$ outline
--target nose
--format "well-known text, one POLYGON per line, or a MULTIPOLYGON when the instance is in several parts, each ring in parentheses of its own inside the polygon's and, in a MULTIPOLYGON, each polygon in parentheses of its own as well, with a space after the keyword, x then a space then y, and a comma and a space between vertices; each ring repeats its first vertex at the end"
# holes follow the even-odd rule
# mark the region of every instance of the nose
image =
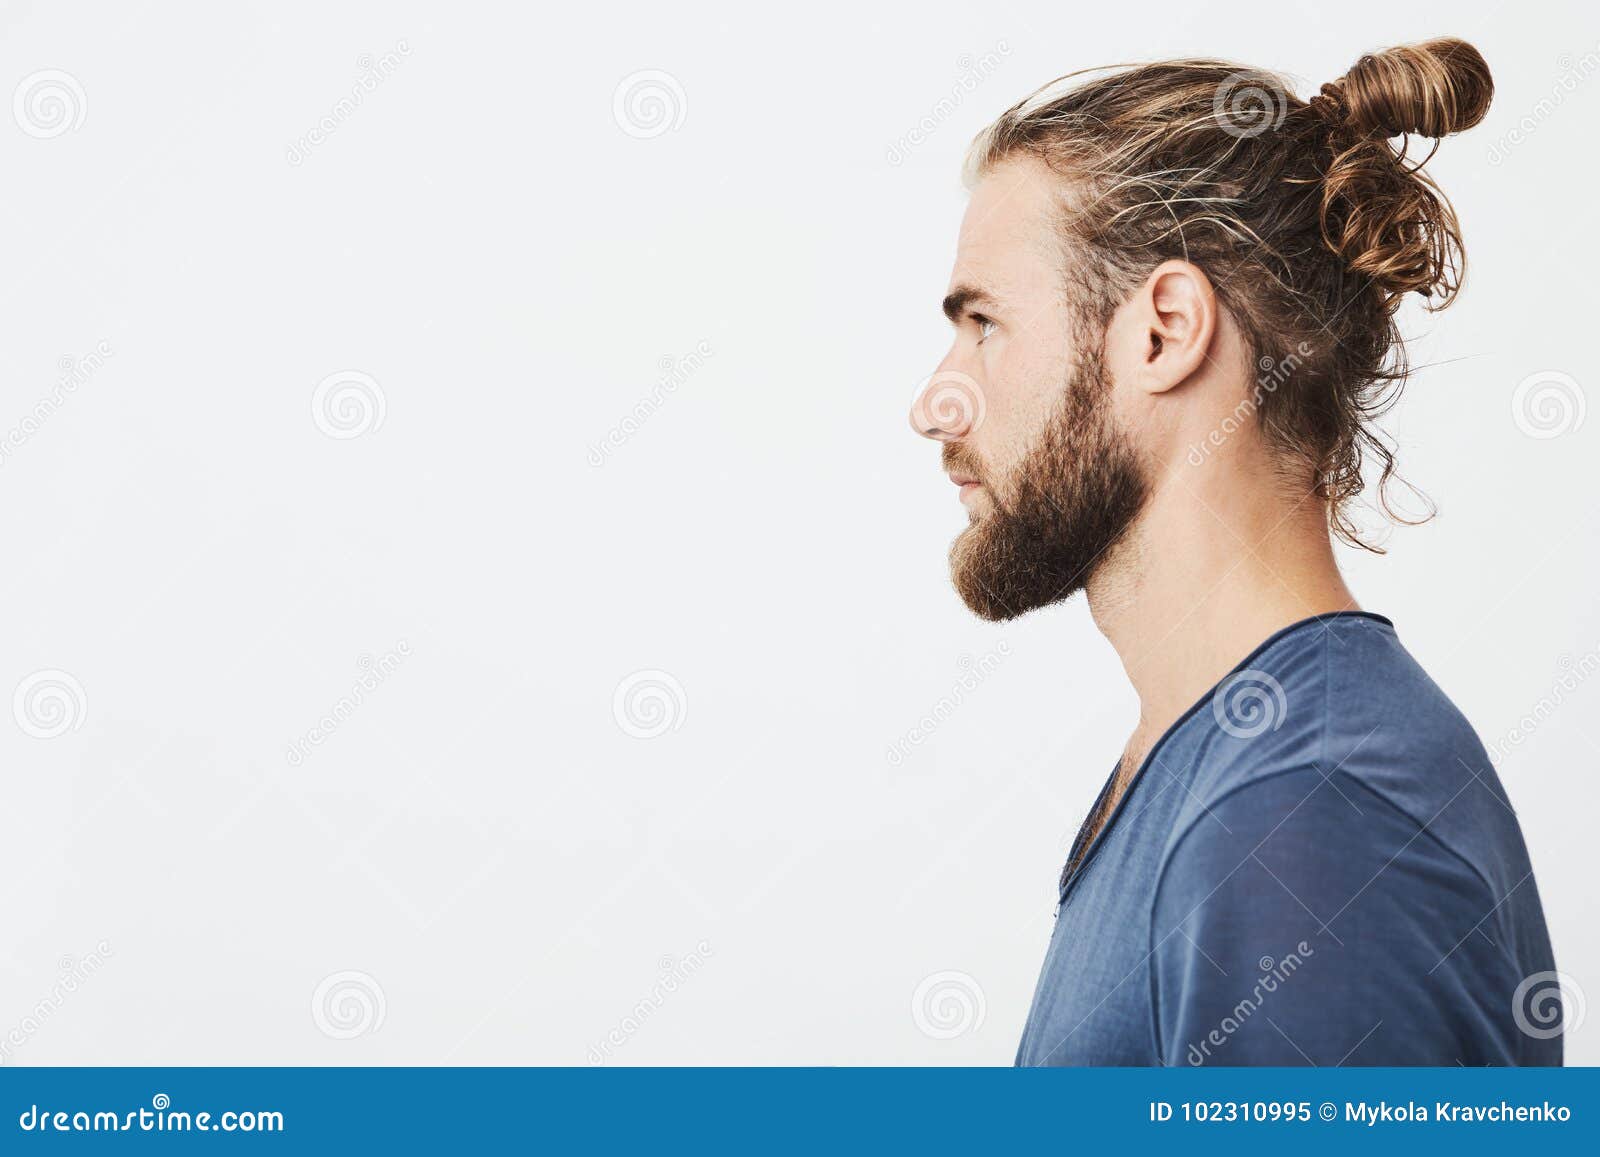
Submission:
POLYGON ((922 436, 941 442, 953 441, 969 436, 982 422, 986 410, 983 391, 976 380, 962 371, 942 367, 917 387, 911 406, 910 421, 913 429, 922 436))

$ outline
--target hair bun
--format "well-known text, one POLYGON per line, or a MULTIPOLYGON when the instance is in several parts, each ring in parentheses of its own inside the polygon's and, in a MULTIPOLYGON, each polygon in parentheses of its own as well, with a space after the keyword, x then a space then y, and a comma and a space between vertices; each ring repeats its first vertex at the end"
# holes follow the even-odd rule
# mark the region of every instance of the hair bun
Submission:
POLYGON ((1348 124, 1359 134, 1389 137, 1415 133, 1433 139, 1469 129, 1484 118, 1493 96, 1493 81, 1487 64, 1475 47, 1457 38, 1441 38, 1364 55, 1337 84, 1348 124))

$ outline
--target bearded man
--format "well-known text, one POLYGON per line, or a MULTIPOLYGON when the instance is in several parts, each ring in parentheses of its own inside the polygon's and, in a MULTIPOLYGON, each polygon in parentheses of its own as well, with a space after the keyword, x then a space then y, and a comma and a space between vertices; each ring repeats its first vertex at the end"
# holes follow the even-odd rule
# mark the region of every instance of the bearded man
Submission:
POLYGON ((1336 566, 1333 538, 1361 544, 1349 507, 1371 479, 1381 497, 1395 469, 1391 450, 1371 422, 1406 377, 1396 309, 1414 291, 1440 309, 1456 295, 1462 266, 1460 228, 1447 200, 1391 137, 1442 137, 1481 120, 1493 89, 1483 58, 1461 40, 1440 40, 1369 55, 1307 102, 1273 74, 1215 61, 1173 61, 1050 86, 1008 111, 975 141, 968 163, 972 191, 944 309, 956 330, 952 348, 912 406, 914 427, 937 441, 970 520, 950 552, 955 589, 978 616, 1003 621, 1085 591, 1093 619, 1117 651, 1140 702, 1140 718, 1066 860, 1055 928, 1017 1056, 1018 1064, 1559 1065, 1562 1045, 1547 1008, 1558 980, 1528 854, 1508 798, 1472 728, 1403 646, 1392 621, 1360 608, 1336 566))

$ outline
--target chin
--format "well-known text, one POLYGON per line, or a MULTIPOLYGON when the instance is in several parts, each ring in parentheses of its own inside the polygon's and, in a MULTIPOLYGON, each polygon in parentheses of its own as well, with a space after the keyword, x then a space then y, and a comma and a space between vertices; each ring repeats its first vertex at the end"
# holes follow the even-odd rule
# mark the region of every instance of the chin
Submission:
POLYGON ((1002 527, 973 515, 971 525, 957 535, 950 548, 949 561, 952 584, 970 612, 989 622, 1004 622, 1064 601, 1085 589, 1092 570, 1101 559, 1100 553, 1053 549, 1041 538, 1017 538, 1014 527, 1002 527))
POLYGON ((977 516, 972 515, 972 524, 959 534, 952 544, 949 557, 951 580, 959 597, 972 613, 989 622, 1002 622, 1014 619, 1046 604, 1033 597, 1035 592, 1019 589, 1016 571, 986 537, 977 516))

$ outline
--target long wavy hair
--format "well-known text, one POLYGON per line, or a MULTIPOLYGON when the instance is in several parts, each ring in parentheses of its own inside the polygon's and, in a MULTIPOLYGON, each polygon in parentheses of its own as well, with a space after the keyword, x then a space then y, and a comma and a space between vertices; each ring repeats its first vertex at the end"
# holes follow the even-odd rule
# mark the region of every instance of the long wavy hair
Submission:
POLYGON ((1260 367, 1290 367, 1270 389, 1257 389, 1257 412, 1265 438, 1284 452, 1285 469, 1326 502, 1332 531, 1347 542, 1370 549, 1348 509, 1364 490, 1363 470, 1368 458, 1380 464, 1377 491, 1381 508, 1401 522, 1389 500, 1395 455, 1373 420, 1394 402, 1410 368, 1394 316, 1404 296, 1416 291, 1433 311, 1451 304, 1466 268, 1459 224, 1449 201, 1422 168, 1432 156, 1410 157, 1413 136, 1437 139, 1479 123, 1490 104, 1494 84, 1479 51, 1459 39, 1439 39, 1365 55, 1343 76, 1304 101, 1275 73, 1214 60, 1179 60, 1070 75, 1050 83, 1003 114, 975 140, 966 161, 969 182, 1015 154, 1036 157, 1061 175, 1069 291, 1077 324, 1101 334, 1117 306, 1164 260, 1181 257, 1204 269, 1260 367))

